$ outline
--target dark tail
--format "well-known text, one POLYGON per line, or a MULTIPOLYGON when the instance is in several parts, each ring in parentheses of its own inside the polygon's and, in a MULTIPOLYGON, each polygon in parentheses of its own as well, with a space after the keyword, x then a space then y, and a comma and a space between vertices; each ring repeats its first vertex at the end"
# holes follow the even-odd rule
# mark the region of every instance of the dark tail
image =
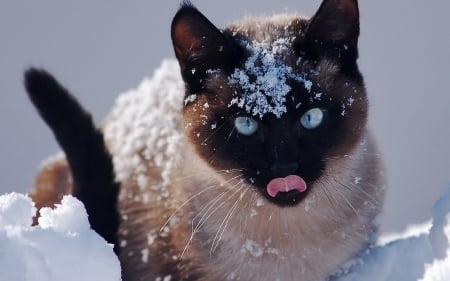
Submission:
POLYGON ((87 211, 91 227, 107 241, 114 244, 117 253, 117 233, 119 221, 118 217, 117 204, 119 185, 115 180, 112 159, 106 148, 102 132, 96 128, 90 114, 84 110, 77 100, 48 73, 44 70, 32 68, 25 72, 25 86, 29 96, 41 116, 53 132, 56 139, 64 151, 72 172, 74 183, 74 196, 83 202, 87 211))

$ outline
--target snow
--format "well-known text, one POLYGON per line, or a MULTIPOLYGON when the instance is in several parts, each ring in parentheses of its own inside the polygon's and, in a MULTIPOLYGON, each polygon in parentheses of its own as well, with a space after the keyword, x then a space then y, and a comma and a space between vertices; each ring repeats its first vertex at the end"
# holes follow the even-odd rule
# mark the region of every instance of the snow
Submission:
POLYGON ((121 280, 120 264, 110 245, 90 228, 83 204, 73 197, 67 195, 55 209, 46 208, 41 210, 41 215, 38 226, 31 226, 36 210, 32 201, 28 196, 15 193, 0 196, 0 272, 1 280, 22 281, 40 281, 103 280, 107 281, 121 280))
MULTIPOLYGON (((265 245, 263 246, 262 246, 255 241, 248 239, 247 239, 241 249, 241 253, 247 253, 256 258, 262 257, 264 255, 262 254, 278 255, 280 254, 278 250, 270 247, 271 241, 269 240, 265 241, 265 245)), ((285 259, 287 257, 280 257, 281 259, 285 259)))
MULTIPOLYGON (((161 198, 169 197, 167 186, 170 182, 170 173, 179 156, 178 149, 182 139, 182 110, 184 95, 184 83, 181 77, 178 61, 172 59, 168 59, 163 61, 151 79, 144 79, 138 87, 120 95, 106 121, 103 130, 106 141, 112 154, 117 181, 125 182, 131 178, 135 179, 142 192, 140 197, 134 199, 145 201, 147 194, 145 190, 149 185, 147 162, 153 162, 161 171, 162 183, 151 188, 160 191, 161 198)), ((184 103, 194 102, 197 98, 195 94, 185 98, 184 103)))
POLYGON ((230 75, 229 80, 230 85, 237 85, 242 89, 243 94, 235 97, 230 103, 229 107, 235 105, 246 110, 246 112, 254 116, 261 118, 268 113, 272 113, 279 119, 286 111, 286 97, 292 88, 285 82, 289 79, 294 79, 303 83, 306 89, 310 91, 312 86, 312 82, 299 75, 294 74, 293 69, 282 61, 282 57, 290 51, 290 39, 283 38, 271 43, 259 42, 254 41, 250 42, 242 42, 242 44, 248 51, 250 55, 245 64, 244 70, 238 68, 230 75))
POLYGON ((450 280, 450 188, 445 195, 437 201, 433 209, 433 213, 432 224, 428 223, 407 229, 403 236, 399 235, 384 238, 385 244, 379 243, 379 245, 363 254, 359 258, 352 261, 344 271, 345 273, 337 280, 342 281, 355 281, 359 280, 388 281, 392 280, 403 281, 412 281, 416 280, 425 281, 439 281, 450 280))

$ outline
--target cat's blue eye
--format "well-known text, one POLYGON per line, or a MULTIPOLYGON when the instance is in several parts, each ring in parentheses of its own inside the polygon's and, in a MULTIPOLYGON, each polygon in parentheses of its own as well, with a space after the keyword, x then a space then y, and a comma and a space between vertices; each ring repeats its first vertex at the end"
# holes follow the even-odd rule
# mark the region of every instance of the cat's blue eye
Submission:
POLYGON ((304 114, 303 115, 300 120, 301 124, 305 129, 312 130, 317 128, 322 124, 324 117, 324 113, 322 109, 318 108, 313 108, 309 110, 304 114))
POLYGON ((259 124, 258 123, 258 122, 253 119, 249 117, 236 117, 234 121, 234 125, 237 131, 241 134, 245 136, 250 136, 254 134, 258 129, 259 124))

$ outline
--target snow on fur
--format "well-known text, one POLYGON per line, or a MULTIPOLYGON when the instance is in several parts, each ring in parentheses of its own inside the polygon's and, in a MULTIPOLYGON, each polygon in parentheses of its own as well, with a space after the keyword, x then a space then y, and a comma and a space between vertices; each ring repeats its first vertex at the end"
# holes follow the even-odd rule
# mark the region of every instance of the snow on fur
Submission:
POLYGON ((133 176, 142 189, 146 187, 148 182, 146 162, 151 161, 161 169, 163 182, 160 188, 164 189, 169 182, 169 174, 177 157, 177 147, 182 137, 181 116, 184 94, 184 84, 181 78, 178 63, 174 60, 164 60, 159 68, 155 72, 153 78, 143 80, 137 89, 131 90, 119 96, 112 111, 105 122, 104 133, 105 138, 110 145, 109 147, 112 152, 116 175, 119 181, 124 181, 133 176), (177 114, 167 114, 170 112, 180 112, 177 114), (144 158, 136 157, 140 153, 144 158), (138 174, 134 174, 136 170, 138 174))
POLYGON ((287 95, 291 91, 291 87, 287 83, 287 79, 293 79, 304 84, 305 87, 309 92, 313 83, 300 75, 294 74, 292 67, 285 64, 282 59, 286 52, 290 52, 291 43, 289 39, 281 38, 270 44, 253 41, 254 42, 241 42, 250 54, 242 70, 238 68, 229 76, 229 84, 239 86, 243 91, 243 93, 235 96, 231 101, 229 106, 235 105, 246 110, 250 114, 262 118, 266 113, 271 113, 279 118, 287 111, 285 103, 287 95))

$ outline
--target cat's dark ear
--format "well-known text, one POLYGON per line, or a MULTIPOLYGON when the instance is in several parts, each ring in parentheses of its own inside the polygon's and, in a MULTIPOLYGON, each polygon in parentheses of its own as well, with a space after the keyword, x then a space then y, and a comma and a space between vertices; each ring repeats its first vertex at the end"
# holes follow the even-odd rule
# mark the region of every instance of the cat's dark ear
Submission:
POLYGON ((324 0, 316 14, 311 19, 299 45, 300 50, 308 52, 312 55, 319 56, 324 55, 335 56, 339 59, 343 59, 348 63, 356 60, 358 56, 357 46, 360 29, 359 18, 359 10, 357 0, 324 0))
POLYGON ((190 87, 190 91, 201 91, 203 79, 207 70, 212 69, 231 70, 235 68, 241 54, 240 47, 229 35, 225 34, 217 28, 201 13, 191 4, 185 1, 173 19, 171 29, 171 36, 175 53, 180 65, 183 78, 190 87))

